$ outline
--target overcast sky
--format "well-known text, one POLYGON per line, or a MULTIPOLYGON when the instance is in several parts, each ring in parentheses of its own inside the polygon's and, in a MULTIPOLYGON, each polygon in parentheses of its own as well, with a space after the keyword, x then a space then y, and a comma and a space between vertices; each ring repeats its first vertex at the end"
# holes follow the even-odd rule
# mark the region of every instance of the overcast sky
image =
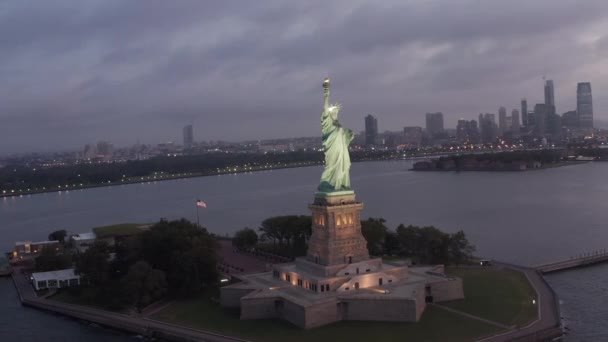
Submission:
POLYGON ((342 103, 341 123, 357 132, 363 129, 363 117, 370 113, 377 116, 380 130, 401 130, 403 126, 424 125, 424 112, 443 111, 448 128, 460 118, 475 119, 480 112, 497 112, 499 106, 518 109, 520 99, 527 96, 530 107, 543 100, 543 75, 554 80, 558 113, 576 108, 576 82, 592 82, 595 118, 604 119, 608 101, 608 13, 608 0, 477 0, 362 1, 352 0, 253 1, 157 0, 94 0, 50 1, 5 0, 0 3, 0 153, 79 149, 86 143, 107 140, 118 146, 174 140, 181 142, 182 126, 193 123, 195 140, 236 140, 319 135, 322 98, 321 82, 327 74, 332 78, 332 101, 342 103))

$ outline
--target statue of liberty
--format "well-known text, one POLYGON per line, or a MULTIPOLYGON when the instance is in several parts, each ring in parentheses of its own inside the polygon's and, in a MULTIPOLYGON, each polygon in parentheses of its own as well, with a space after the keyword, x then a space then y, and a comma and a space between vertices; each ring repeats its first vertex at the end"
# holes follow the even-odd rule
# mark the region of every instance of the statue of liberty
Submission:
POLYGON ((349 173, 351 164, 348 147, 354 136, 353 132, 349 129, 343 128, 338 120, 338 116, 340 109, 340 105, 329 105, 330 83, 329 78, 325 78, 323 83, 324 95, 324 109, 321 116, 322 126, 322 136, 325 158, 325 165, 318 190, 323 193, 328 193, 342 191, 350 191, 350 177, 349 173))

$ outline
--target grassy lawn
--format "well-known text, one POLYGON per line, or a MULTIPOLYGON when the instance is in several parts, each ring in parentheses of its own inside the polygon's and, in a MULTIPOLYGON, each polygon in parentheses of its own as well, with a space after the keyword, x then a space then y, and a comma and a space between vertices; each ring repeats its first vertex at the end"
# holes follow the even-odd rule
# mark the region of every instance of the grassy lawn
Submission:
POLYGON ((242 338, 254 341, 287 341, 291 342, 308 341, 359 341, 363 340, 378 341, 469 341, 477 337, 489 335, 498 332, 499 328, 436 308, 428 307, 419 323, 357 322, 353 321, 337 323, 323 327, 310 330, 302 330, 284 321, 276 319, 240 321, 238 312, 223 309, 205 297, 195 299, 175 303, 155 314, 151 318, 158 320, 242 338))
POLYGON ((465 299, 442 303, 440 304, 506 325, 523 326, 537 318, 537 307, 532 302, 536 297, 536 293, 524 274, 508 269, 481 268, 477 269, 455 268, 447 268, 446 273, 463 278, 465 299))
POLYGON ((126 313, 128 309, 118 310, 109 310, 107 306, 105 306, 94 300, 94 296, 90 291, 90 289, 84 289, 79 293, 72 292, 65 290, 60 290, 55 294, 47 299, 66 303, 71 304, 90 307, 103 310, 111 311, 119 313, 126 313))
POLYGON ((122 223, 124 224, 119 224, 94 228, 93 227, 93 232, 96 234, 97 238, 103 238, 116 235, 134 235, 139 233, 142 231, 139 227, 144 224, 132 223, 122 223))

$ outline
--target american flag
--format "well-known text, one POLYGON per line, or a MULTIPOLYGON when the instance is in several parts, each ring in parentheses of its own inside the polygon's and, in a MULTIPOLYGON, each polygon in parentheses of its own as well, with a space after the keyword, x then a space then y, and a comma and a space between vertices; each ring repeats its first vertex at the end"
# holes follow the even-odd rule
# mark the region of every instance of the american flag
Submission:
POLYGON ((206 203, 201 200, 197 200, 196 202, 196 206, 204 208, 208 208, 207 207, 206 203))

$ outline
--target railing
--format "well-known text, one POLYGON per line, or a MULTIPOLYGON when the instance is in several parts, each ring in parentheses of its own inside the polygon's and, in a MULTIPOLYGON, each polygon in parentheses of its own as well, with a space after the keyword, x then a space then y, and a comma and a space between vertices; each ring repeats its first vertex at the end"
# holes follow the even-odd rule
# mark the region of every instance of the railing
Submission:
POLYGON ((608 251, 604 249, 586 253, 580 254, 569 259, 537 266, 536 269, 542 273, 547 273, 560 271, 572 268, 580 267, 589 265, 608 261, 608 251))

